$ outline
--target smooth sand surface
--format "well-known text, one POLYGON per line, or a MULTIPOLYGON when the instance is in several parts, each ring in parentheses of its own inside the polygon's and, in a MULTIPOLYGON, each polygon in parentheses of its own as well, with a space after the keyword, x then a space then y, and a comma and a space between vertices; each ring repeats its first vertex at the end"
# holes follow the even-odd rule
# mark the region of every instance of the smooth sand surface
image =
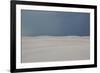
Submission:
POLYGON ((57 61, 62 61, 77 60, 85 60, 90 59, 90 38, 87 36, 82 37, 78 36, 62 36, 58 37, 54 36, 56 37, 48 36, 41 36, 37 37, 22 37, 22 53, 21 57, 22 59, 22 63, 40 62, 44 62, 57 61))

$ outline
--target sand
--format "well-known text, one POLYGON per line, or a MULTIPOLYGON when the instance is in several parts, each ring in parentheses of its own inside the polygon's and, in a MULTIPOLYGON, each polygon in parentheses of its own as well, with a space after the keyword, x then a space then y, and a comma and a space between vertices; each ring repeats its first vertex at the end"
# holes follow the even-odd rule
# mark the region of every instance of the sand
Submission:
POLYGON ((45 62, 58 61, 62 61, 77 60, 85 60, 90 59, 90 41, 89 36, 82 36, 84 37, 76 36, 59 36, 61 37, 53 36, 46 36, 30 37, 27 36, 25 37, 26 36, 22 37, 22 50, 21 48, 22 56, 21 54, 22 63, 26 63, 39 62, 45 62))

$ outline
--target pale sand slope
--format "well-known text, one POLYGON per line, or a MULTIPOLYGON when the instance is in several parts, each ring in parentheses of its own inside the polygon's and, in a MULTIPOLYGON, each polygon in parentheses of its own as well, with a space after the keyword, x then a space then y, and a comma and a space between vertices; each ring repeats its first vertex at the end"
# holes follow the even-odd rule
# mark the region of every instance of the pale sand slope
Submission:
POLYGON ((39 62, 59 61, 77 60, 86 60, 90 58, 90 40, 88 36, 81 37, 77 36, 62 36, 58 37, 48 36, 41 36, 39 37, 22 37, 22 63, 39 62))

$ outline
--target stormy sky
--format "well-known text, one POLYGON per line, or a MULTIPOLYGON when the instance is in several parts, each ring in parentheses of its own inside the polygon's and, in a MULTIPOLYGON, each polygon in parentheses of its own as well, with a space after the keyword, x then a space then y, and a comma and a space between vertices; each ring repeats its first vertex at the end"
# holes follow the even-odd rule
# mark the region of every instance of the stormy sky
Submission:
POLYGON ((89 36, 90 34, 90 14, 88 13, 71 12, 67 12, 53 11, 48 11, 32 10, 21 10, 21 24, 22 36, 46 36, 44 35, 53 36, 89 36))

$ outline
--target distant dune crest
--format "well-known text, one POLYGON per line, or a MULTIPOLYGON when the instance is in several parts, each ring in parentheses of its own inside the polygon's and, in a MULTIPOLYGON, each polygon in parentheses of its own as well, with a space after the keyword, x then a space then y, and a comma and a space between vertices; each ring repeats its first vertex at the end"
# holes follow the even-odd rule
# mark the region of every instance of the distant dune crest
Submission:
POLYGON ((70 38, 68 39, 73 38, 71 39, 76 38, 86 38, 84 39, 89 38, 91 37, 89 36, 52 36, 44 35, 46 36, 42 35, 44 36, 21 36, 24 38, 38 38, 36 39, 41 38, 42 39, 43 38, 47 39, 52 38, 70 38))

